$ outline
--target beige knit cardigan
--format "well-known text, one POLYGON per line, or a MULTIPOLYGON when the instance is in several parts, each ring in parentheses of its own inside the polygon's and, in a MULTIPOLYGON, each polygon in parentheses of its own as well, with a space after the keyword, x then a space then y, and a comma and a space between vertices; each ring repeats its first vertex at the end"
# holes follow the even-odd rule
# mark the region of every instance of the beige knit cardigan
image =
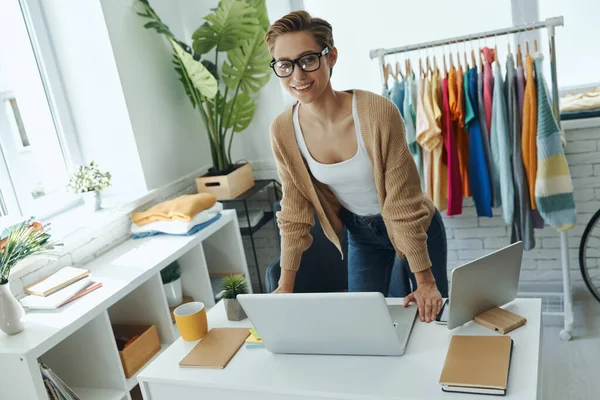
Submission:
MULTIPOLYGON (((406 257, 412 272, 422 271, 431 267, 427 244, 427 231, 435 209, 432 201, 422 190, 419 176, 415 163, 406 143, 404 122, 396 106, 383 96, 362 90, 354 90, 356 97, 357 113, 365 146, 373 164, 376 189, 381 207, 381 212, 391 241, 399 257, 406 257)), ((325 234, 341 253, 341 235, 344 227, 339 214, 341 205, 331 190, 313 177, 298 147, 293 126, 293 107, 289 107, 271 123, 271 143, 282 188, 281 211, 276 215, 281 235, 281 268, 297 271, 303 253, 312 243, 310 229, 314 226, 316 213, 325 234)))

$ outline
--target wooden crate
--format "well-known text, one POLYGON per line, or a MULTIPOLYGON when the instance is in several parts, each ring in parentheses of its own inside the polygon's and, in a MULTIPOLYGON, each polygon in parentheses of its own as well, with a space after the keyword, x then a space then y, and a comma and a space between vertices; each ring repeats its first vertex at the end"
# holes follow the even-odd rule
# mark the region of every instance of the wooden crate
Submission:
POLYGON ((156 325, 112 325, 113 332, 116 337, 125 337, 130 338, 139 335, 137 339, 121 351, 119 351, 120 358, 123 366, 126 378, 130 378, 136 374, 152 357, 160 351, 161 347, 156 325))
POLYGON ((221 176, 207 176, 197 177, 196 180, 197 189, 199 193, 205 192, 213 194, 219 200, 225 200, 232 199, 238 196, 253 187, 255 182, 251 163, 247 163, 227 175, 221 176))

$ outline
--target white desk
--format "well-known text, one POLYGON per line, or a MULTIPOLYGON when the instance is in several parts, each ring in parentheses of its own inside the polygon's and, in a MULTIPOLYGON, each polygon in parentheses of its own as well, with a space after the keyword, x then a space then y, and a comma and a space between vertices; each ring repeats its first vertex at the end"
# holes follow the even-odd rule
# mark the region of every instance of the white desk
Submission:
MULTIPOLYGON (((137 376, 146 400, 199 399, 231 400, 332 399, 445 399, 474 399, 473 395, 446 393, 442 391, 438 381, 451 337, 455 334, 480 335, 495 335, 490 330, 471 322, 451 332, 444 326, 433 323, 427 324, 417 320, 404 357, 366 357, 342 356, 275 355, 264 349, 247 349, 243 346, 224 370, 210 369, 180 368, 177 363, 187 355, 197 342, 185 342, 180 338, 137 376)), ((514 347, 506 399, 535 399, 539 397, 541 318, 541 299, 519 299, 509 304, 506 308, 527 318, 528 324, 511 333, 514 340, 514 347)), ((248 320, 233 323, 226 319, 223 305, 220 301, 209 313, 209 328, 251 326, 248 320)), ((388 299, 389 304, 401 303, 401 299, 388 299)), ((477 396, 482 399, 488 396, 477 396)))

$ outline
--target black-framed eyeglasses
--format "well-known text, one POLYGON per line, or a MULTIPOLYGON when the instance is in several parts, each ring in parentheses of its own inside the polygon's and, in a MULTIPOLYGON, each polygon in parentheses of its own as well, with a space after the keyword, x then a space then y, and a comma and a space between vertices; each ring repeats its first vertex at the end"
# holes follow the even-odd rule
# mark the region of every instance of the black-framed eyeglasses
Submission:
POLYGON ((306 54, 294 60, 275 60, 271 61, 270 65, 274 72, 278 77, 283 78, 290 76, 293 72, 296 64, 303 70, 306 72, 313 72, 319 69, 321 64, 321 57, 329 53, 329 48, 325 47, 321 52, 306 54))

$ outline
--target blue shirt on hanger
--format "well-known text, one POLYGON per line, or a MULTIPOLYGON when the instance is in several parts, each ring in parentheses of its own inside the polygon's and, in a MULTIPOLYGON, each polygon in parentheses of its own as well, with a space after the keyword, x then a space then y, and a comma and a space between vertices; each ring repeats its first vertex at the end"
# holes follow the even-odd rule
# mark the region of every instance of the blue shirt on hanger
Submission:
MULTIPOLYGON (((491 206, 492 202, 492 198, 488 166, 486 161, 484 144, 482 139, 480 121, 478 113, 478 107, 473 106, 472 109, 475 117, 467 121, 467 128, 469 132, 469 163, 468 167, 469 173, 469 182, 471 189, 473 200, 475 204, 478 217, 492 217, 492 211, 491 206)), ((473 105, 478 105, 478 88, 477 83, 478 76, 476 68, 469 69, 468 101, 473 105)))

